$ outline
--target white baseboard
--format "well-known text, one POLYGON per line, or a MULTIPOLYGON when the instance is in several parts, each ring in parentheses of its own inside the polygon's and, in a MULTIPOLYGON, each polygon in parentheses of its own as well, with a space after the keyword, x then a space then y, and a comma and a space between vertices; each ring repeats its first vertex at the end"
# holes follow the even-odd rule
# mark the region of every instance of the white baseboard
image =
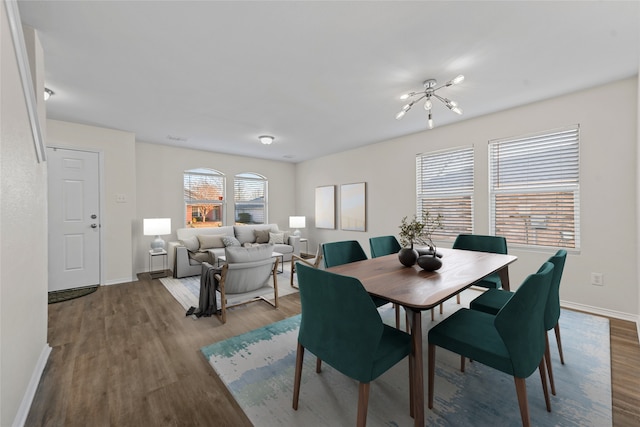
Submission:
POLYGON ((28 385, 13 423, 12 427, 23 427, 26 421, 28 415, 43 372, 52 349, 47 343, 42 350, 28 385))
POLYGON ((130 276, 130 277, 123 278, 117 279, 112 279, 102 284, 106 286, 118 284, 134 282, 138 281, 137 277, 130 276))
POLYGON ((630 321, 638 324, 639 318, 637 315, 611 310, 601 308, 587 305, 581 304, 565 301, 560 302, 561 307, 572 309, 585 312, 592 314, 608 317, 624 320, 630 321))
POLYGON ((572 309, 585 312, 592 314, 608 317, 629 321, 633 322, 636 326, 636 331, 640 342, 640 316, 632 314, 609 310, 591 306, 564 301, 561 301, 561 307, 572 309))

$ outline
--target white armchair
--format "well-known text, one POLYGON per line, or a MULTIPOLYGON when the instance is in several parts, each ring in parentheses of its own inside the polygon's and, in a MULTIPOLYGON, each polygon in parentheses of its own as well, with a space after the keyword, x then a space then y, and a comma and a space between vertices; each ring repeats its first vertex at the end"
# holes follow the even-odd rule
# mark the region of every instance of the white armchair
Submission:
POLYGON ((225 247, 226 264, 222 268, 221 273, 216 275, 221 303, 220 318, 222 323, 226 323, 226 309, 235 306, 262 300, 278 309, 277 269, 278 265, 278 257, 272 257, 273 245, 246 248, 242 247, 225 247), (270 301, 265 295, 273 294, 274 302, 270 301), (269 283, 272 276, 273 280, 273 288, 269 283))

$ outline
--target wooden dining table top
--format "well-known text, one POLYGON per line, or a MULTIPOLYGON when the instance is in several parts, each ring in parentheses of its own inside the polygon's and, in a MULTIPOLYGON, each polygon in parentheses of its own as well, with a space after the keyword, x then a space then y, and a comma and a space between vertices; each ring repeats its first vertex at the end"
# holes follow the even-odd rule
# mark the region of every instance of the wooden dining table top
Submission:
POLYGON ((360 280, 366 290, 370 294, 418 311, 426 310, 434 307, 462 291, 483 278, 501 270, 506 271, 504 267, 517 260, 517 256, 464 250, 438 248, 438 252, 442 253, 442 267, 436 271, 430 272, 422 270, 418 265, 407 267, 401 264, 396 254, 349 263, 326 269, 333 273, 354 277, 360 280))

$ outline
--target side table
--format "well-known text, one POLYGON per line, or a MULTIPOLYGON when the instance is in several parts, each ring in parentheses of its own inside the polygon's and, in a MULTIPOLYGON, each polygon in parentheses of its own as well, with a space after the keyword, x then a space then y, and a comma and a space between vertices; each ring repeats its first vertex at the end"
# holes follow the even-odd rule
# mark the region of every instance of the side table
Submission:
POLYGON ((167 277, 167 273, 166 272, 168 264, 168 255, 167 251, 163 249, 162 251, 149 250, 149 273, 152 279, 167 277), (153 257, 161 256, 163 260, 163 270, 152 271, 153 257))
POLYGON ((301 238, 299 239, 300 243, 304 243, 305 245, 305 250, 304 254, 307 255, 308 253, 308 239, 306 238, 301 238))

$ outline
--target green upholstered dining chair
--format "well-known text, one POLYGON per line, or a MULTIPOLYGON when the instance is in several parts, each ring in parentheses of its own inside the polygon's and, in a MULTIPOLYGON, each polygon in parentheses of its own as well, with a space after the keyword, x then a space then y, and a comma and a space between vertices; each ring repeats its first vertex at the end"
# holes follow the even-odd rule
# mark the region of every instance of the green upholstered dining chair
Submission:
MULTIPOLYGON (((350 240, 348 241, 343 241, 324 243, 322 247, 325 267, 328 268, 354 262, 368 259, 367 256, 359 242, 355 240, 350 240)), ((376 307, 380 307, 390 302, 389 301, 376 297, 372 297, 376 307)), ((396 326, 398 327, 399 323, 397 306, 396 309, 396 326)))
MULTIPOLYGON (((297 410, 299 400, 303 361, 305 348, 318 357, 316 372, 320 372, 322 360, 343 374, 359 382, 357 418, 357 426, 366 426, 366 421, 370 383, 410 354, 412 348, 411 335, 384 324, 371 298, 358 279, 313 268, 299 263, 297 267, 301 306, 301 320, 298 338, 293 398, 293 408, 297 410)), ((410 391, 413 380, 408 370, 410 391)), ((313 399, 323 398, 314 395, 313 399)))
MULTIPOLYGON (((548 331, 554 328, 561 364, 564 364, 559 325, 560 309, 559 289, 566 259, 567 253, 565 249, 556 251, 558 252, 547 260, 554 265, 553 275, 545 309, 545 330, 548 331)), ((507 303, 514 293, 512 292, 499 289, 490 289, 470 302, 470 309, 482 311, 491 314, 497 314, 502 307, 507 303)), ((554 396, 556 393, 550 354, 548 335, 545 333, 546 339, 545 360, 552 393, 554 396)))
POLYGON ((525 380, 538 368, 540 372, 547 410, 551 411, 546 378, 544 356, 546 331, 544 327, 545 308, 554 268, 553 263, 545 262, 535 274, 529 275, 496 316, 483 312, 462 308, 432 328, 428 334, 428 407, 433 409, 433 398, 436 346, 441 347, 461 355, 461 369, 464 373, 464 361, 466 357, 513 376, 514 378, 523 426, 530 426, 525 380))
MULTIPOLYGON (((496 236, 472 234, 459 234, 451 247, 454 249, 459 249, 493 253, 502 254, 507 254, 507 243, 506 238, 500 236, 496 236)), ((482 280, 473 284, 475 286, 479 286, 487 288, 501 288, 501 281, 498 273, 493 273, 482 280)), ((460 296, 456 295, 457 303, 460 304, 460 296)))
MULTIPOLYGON (((401 246, 396 237, 392 235, 385 236, 371 237, 369 240, 372 259, 375 258, 400 252, 401 246)), ((396 322, 396 327, 399 328, 400 322, 400 306, 394 303, 396 322)), ((405 313, 405 320, 406 330, 409 331, 409 323, 407 315, 405 313)))
POLYGON ((328 268, 354 262, 368 259, 367 256, 359 242, 355 240, 350 240, 348 241, 343 241, 324 243, 322 247, 325 267, 328 268))
POLYGON ((369 239, 371 254, 372 258, 374 258, 391 254, 398 253, 402 247, 394 235, 390 235, 388 236, 384 236, 372 237, 369 239))
MULTIPOLYGON (((507 254, 507 242, 505 238, 500 236, 495 236, 471 234, 459 234, 451 247, 454 249, 459 249, 493 253, 502 254, 507 254)), ((487 288, 501 288, 501 282, 498 274, 495 273, 474 284, 475 286, 479 286, 487 288)))

